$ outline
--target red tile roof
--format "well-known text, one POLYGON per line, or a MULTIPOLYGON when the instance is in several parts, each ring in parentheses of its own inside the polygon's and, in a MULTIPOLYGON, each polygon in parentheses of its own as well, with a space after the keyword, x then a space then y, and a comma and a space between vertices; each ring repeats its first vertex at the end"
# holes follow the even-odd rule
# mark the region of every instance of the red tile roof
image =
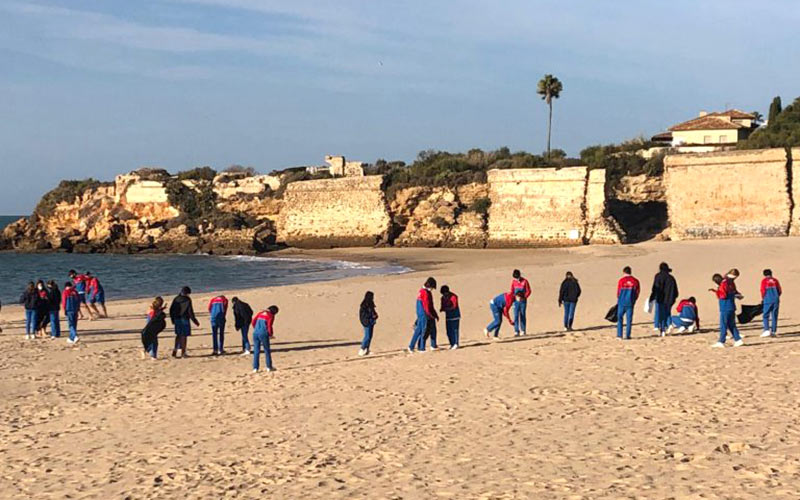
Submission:
POLYGON ((746 119, 755 120, 755 115, 736 109, 733 109, 722 112, 709 113, 709 116, 725 116, 729 117, 733 119, 746 119))
POLYGON ((746 128, 744 125, 733 122, 728 118, 724 118, 715 113, 687 121, 673 126, 667 130, 672 131, 712 130, 735 129, 746 128))

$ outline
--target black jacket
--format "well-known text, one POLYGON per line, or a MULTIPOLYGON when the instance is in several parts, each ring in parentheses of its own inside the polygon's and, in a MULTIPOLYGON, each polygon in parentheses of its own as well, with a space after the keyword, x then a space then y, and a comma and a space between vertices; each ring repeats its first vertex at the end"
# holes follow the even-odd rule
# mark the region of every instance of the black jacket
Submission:
POLYGON ((61 307, 62 294, 60 290, 57 286, 53 288, 47 288, 48 298, 48 305, 50 311, 59 311, 61 307))
POLYGON ((233 311, 235 322, 235 329, 240 330, 251 323, 253 316, 253 311, 250 305, 240 300, 233 303, 233 311))
POLYGON ((566 279, 562 282, 559 293, 558 302, 560 306, 564 302, 577 302, 581 294, 581 288, 577 279, 566 279))
POLYGON ((164 311, 158 311, 153 318, 149 320, 147 324, 141 332, 141 337, 143 345, 146 348, 154 342, 157 338, 159 333, 161 333, 166 327, 166 317, 164 311))
POLYGON ((668 271, 661 271, 655 275, 650 298, 650 301, 654 301, 657 303, 672 305, 676 302, 679 295, 678 286, 674 277, 668 271))
POLYGON ((20 296, 20 304, 23 305, 26 310, 34 310, 38 308, 40 299, 39 298, 38 291, 35 290, 31 292, 26 291, 20 296))
POLYGON ((375 324, 376 318, 376 311, 374 305, 366 305, 362 303, 359 309, 359 317, 361 324, 365 327, 370 326, 375 324))
POLYGON ((173 325, 177 319, 185 319, 193 321, 197 321, 194 313, 191 298, 185 295, 178 295, 173 300, 171 305, 169 314, 173 325))

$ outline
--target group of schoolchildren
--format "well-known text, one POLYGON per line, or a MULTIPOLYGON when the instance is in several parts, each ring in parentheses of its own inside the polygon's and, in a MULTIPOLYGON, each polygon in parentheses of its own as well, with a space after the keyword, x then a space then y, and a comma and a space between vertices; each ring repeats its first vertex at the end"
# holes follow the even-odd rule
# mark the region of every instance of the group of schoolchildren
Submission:
MULTIPOLYGON (((241 356, 253 355, 253 373, 258 372, 260 367, 259 359, 261 351, 265 353, 267 371, 274 371, 271 354, 270 339, 274 337, 274 321, 280 309, 274 305, 255 314, 250 305, 234 296, 232 300, 235 329, 241 333, 242 345, 241 356), (253 327, 252 344, 249 340, 249 330, 253 327)), ((169 308, 168 315, 174 327, 175 339, 171 357, 182 358, 187 357, 187 342, 192 333, 192 324, 199 328, 200 323, 196 317, 193 306, 190 287, 185 286, 173 300, 169 308)), ((157 359, 158 336, 166 327, 166 306, 162 297, 156 297, 147 314, 147 322, 141 334, 143 348, 142 358, 157 359)), ((229 303, 227 297, 221 295, 211 299, 208 305, 213 347, 212 356, 219 356, 224 354, 225 333, 229 303)))
POLYGON ((25 308, 25 329, 26 339, 44 338, 49 328, 49 338, 54 339, 61 337, 61 327, 60 314, 63 309, 69 331, 68 343, 73 344, 79 341, 77 333, 78 321, 88 316, 92 320, 107 317, 104 290, 98 278, 90 272, 81 274, 71 269, 68 274, 69 278, 62 291, 54 280, 29 282, 18 302, 25 308))
MULTIPOLYGON (((677 315, 672 315, 672 308, 679 298, 678 285, 668 264, 662 262, 654 278, 650 296, 645 307, 646 312, 654 308, 654 328, 663 336, 671 333, 677 329, 677 333, 690 332, 701 329, 696 297, 690 297, 680 301, 676 309, 677 315)), ((719 323, 719 338, 711 347, 724 349, 729 332, 733 338, 735 347, 745 345, 737 326, 736 309, 736 300, 743 299, 736 286, 736 280, 740 274, 734 267, 725 274, 713 274, 712 280, 716 287, 708 290, 718 298, 720 316, 719 323)), ((617 339, 630 340, 634 308, 640 293, 640 283, 632 274, 631 267, 625 267, 618 283, 616 311, 617 327, 617 339)), ((775 337, 777 333, 777 326, 782 288, 770 269, 764 269, 760 288, 762 304, 758 306, 763 317, 763 331, 760 337, 775 337)))

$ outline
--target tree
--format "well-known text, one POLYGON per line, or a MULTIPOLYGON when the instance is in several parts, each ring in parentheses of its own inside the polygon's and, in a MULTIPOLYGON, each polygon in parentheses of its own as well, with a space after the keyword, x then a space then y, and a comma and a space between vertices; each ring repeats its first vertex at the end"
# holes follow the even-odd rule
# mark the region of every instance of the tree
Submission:
POLYGON ((776 96, 773 100, 770 106, 768 116, 768 125, 774 122, 775 118, 782 112, 782 105, 780 96, 776 96))
POLYGON ((754 111, 750 113, 754 116, 753 122, 757 125, 763 122, 763 115, 758 111, 754 111))
POLYGON ((547 157, 550 158, 551 142, 552 110, 552 100, 559 98, 563 88, 562 84, 557 78, 550 74, 546 74, 538 83, 537 89, 537 93, 545 101, 549 108, 547 139, 547 157))

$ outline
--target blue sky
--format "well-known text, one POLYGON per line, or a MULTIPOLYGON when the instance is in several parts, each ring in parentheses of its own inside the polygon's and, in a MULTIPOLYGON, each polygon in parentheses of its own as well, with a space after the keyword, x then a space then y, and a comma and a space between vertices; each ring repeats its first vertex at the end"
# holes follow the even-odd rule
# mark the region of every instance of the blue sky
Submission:
POLYGON ((787 103, 800 94, 800 45, 797 41, 800 5, 796 0, 755 2, 734 0, 613 1, 461 0, 93 0, 47 1, 0 0, 0 184, 0 213, 29 213, 41 195, 64 178, 96 177, 105 180, 143 165, 160 165, 172 171, 203 165, 221 168, 234 163, 251 165, 264 172, 289 166, 320 163, 324 154, 343 154, 355 160, 396 159, 411 161, 421 149, 461 150, 507 146, 514 150, 542 151, 545 145, 546 107, 534 93, 538 78, 552 72, 564 82, 564 94, 555 104, 553 145, 576 155, 586 145, 619 141, 639 135, 649 136, 704 109, 715 110, 728 106, 765 113, 772 96, 781 95, 787 103))

